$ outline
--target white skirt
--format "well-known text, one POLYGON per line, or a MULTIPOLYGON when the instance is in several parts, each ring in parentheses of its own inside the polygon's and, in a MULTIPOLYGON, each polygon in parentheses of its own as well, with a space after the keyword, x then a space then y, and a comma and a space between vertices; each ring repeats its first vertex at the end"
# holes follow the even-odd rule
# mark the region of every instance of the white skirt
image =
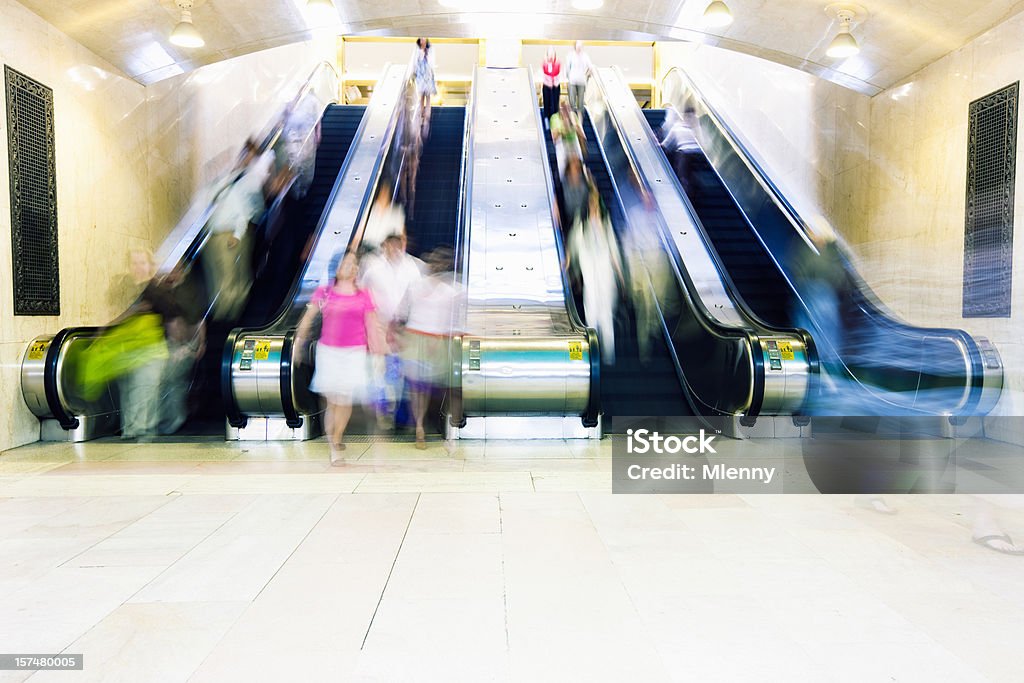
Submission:
POLYGON ((370 360, 366 347, 336 347, 318 343, 316 347, 314 374, 309 388, 332 403, 338 404, 367 403, 371 379, 370 360))

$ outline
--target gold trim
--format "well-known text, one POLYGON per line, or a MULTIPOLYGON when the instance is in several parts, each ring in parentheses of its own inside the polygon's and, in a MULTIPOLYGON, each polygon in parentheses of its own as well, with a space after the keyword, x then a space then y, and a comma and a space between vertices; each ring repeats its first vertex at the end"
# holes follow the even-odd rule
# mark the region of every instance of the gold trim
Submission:
MULTIPOLYGON (((344 35, 339 38, 346 42, 369 43, 415 43, 417 36, 406 37, 392 36, 372 36, 344 35)), ((482 39, 472 38, 460 38, 430 37, 428 36, 432 44, 478 44, 482 39)))
MULTIPOLYGON (((656 41, 625 41, 603 40, 584 40, 585 46, 610 46, 633 47, 652 47, 656 41)), ((576 40, 558 39, 524 39, 520 41, 522 45, 560 45, 571 46, 575 44, 576 40)))

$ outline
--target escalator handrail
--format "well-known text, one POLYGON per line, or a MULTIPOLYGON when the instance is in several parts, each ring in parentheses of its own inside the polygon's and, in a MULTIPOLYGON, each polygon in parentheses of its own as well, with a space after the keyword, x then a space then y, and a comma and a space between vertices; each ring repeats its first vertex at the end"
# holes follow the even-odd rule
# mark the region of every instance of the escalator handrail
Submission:
MULTIPOLYGON (((460 165, 459 196, 455 230, 455 242, 453 248, 453 271, 455 279, 466 289, 468 282, 468 259, 467 218, 471 204, 474 159, 473 141, 475 133, 476 116, 477 78, 479 67, 475 66, 473 71, 471 84, 464 115, 462 150, 460 165)), ((449 403, 449 424, 458 429, 466 425, 461 399, 462 350, 461 336, 465 326, 464 321, 452 319, 453 342, 449 346, 449 361, 451 396, 449 403)), ((453 316, 458 315, 459 311, 453 311, 453 316)))
POLYGON ((472 83, 466 105, 464 124, 462 160, 461 161, 459 190, 461 199, 458 207, 456 223, 456 244, 454 253, 455 259, 454 269, 457 277, 461 277, 462 284, 467 285, 469 252, 466 225, 471 204, 475 157, 473 147, 476 119, 476 103, 479 66, 473 66, 472 83))
MULTIPOLYGON (((953 328, 918 328, 904 321, 887 307, 859 275, 845 252, 840 250, 847 274, 852 278, 853 290, 856 295, 855 302, 868 316, 876 316, 877 320, 895 332, 911 337, 923 338, 922 329, 926 329, 930 336, 946 336, 962 345, 968 356, 971 384, 968 397, 958 412, 962 414, 971 414, 980 402, 984 388, 985 362, 976 340, 964 330, 953 328)), ((762 187, 807 245, 817 253, 817 249, 810 239, 806 223, 795 208, 771 179, 763 165, 751 151, 753 147, 728 124, 690 77, 679 67, 673 67, 662 77, 662 90, 670 77, 676 77, 688 88, 737 155, 750 170, 755 179, 762 187)))

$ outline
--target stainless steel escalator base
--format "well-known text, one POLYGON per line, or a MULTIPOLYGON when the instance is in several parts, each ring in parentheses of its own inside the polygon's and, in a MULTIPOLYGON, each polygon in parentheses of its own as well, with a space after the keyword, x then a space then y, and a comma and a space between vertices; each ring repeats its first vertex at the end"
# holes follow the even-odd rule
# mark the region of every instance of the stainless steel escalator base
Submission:
POLYGON ((61 442, 78 443, 116 434, 119 428, 120 417, 119 412, 77 416, 79 426, 71 430, 65 430, 57 419, 48 418, 40 421, 40 440, 46 442, 61 442))
POLYGON ((225 439, 229 441, 306 441, 318 438, 323 435, 322 414, 303 415, 303 423, 301 427, 295 428, 288 426, 286 419, 282 417, 249 417, 245 427, 240 428, 232 427, 226 420, 225 425, 225 439))
POLYGON ((512 416, 490 415, 489 416, 467 417, 465 426, 461 428, 447 427, 446 438, 453 439, 478 440, 486 439, 491 440, 554 440, 577 439, 601 439, 603 434, 603 426, 600 415, 596 427, 588 428, 583 426, 581 418, 577 416, 512 416))

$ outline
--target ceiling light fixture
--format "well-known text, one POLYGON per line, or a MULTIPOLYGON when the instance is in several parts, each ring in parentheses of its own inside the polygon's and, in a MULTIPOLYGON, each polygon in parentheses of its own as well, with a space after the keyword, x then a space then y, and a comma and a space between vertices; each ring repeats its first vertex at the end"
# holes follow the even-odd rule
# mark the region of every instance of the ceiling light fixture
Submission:
POLYGON ((204 46, 205 42, 201 35, 195 28, 192 22, 191 12, 193 5, 193 0, 176 0, 176 4, 181 11, 180 21, 175 27, 170 35, 170 42, 178 46, 188 48, 198 48, 204 46))
POLYGON ((852 23, 858 16, 863 17, 866 13, 863 9, 855 5, 836 4, 828 6, 825 11, 840 23, 839 31, 827 48, 826 55, 831 58, 842 59, 852 57, 860 52, 860 47, 857 41, 851 33, 852 23))
POLYGON ((733 17, 727 5, 720 0, 715 0, 706 7, 703 15, 704 21, 707 25, 715 27, 722 27, 730 25, 733 21, 733 17))
POLYGON ((337 11, 332 0, 308 0, 306 4, 306 9, 311 18, 318 23, 328 23, 337 18, 337 11))
POLYGON ((572 0, 572 7, 579 10, 593 10, 601 8, 604 0, 572 0))

